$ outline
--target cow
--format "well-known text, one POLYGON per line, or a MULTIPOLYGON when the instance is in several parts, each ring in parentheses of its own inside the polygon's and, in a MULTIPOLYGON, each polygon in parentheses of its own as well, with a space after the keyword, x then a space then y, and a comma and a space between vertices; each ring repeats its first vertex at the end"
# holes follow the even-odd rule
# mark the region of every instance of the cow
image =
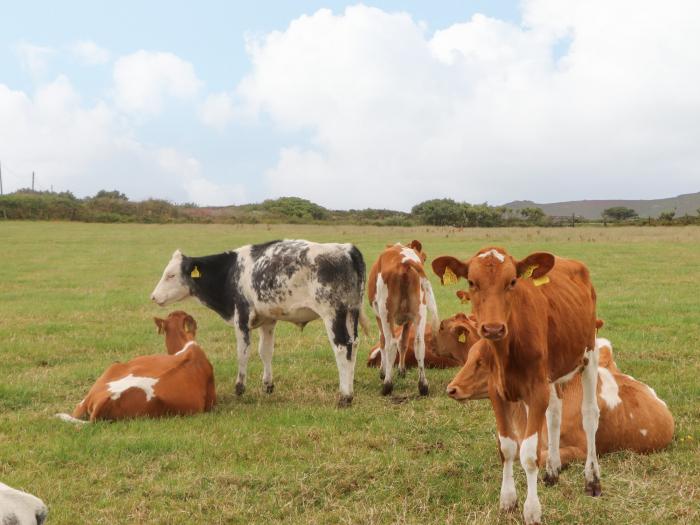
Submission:
POLYGON ((465 278, 468 282, 470 299, 482 342, 490 347, 493 357, 489 366, 488 391, 495 416, 503 465, 500 505, 502 510, 510 511, 518 507, 512 468, 518 449, 517 437, 511 415, 511 403, 524 402, 527 408, 526 428, 520 447, 520 461, 526 473, 527 493, 523 511, 525 522, 529 524, 541 523, 541 507, 537 493, 537 483, 539 459, 538 433, 546 419, 549 436, 545 483, 556 483, 561 467, 559 443, 562 404, 556 385, 567 381, 580 371, 582 379, 582 419, 586 436, 587 450, 584 472, 586 493, 592 496, 601 495, 600 470, 596 454, 595 439, 599 415, 595 392, 598 368, 598 352, 595 347, 596 327, 596 295, 586 266, 578 261, 561 258, 545 252, 534 253, 518 261, 501 248, 488 246, 464 262, 448 255, 433 260, 432 267, 443 283, 465 278))
POLYGON ((290 321, 302 328, 311 321, 321 317, 334 353, 339 375, 340 395, 338 405, 342 407, 352 405, 353 385, 358 339, 358 322, 367 330, 368 321, 362 309, 365 274, 365 263, 359 250, 351 244, 317 243, 304 240, 277 240, 261 244, 244 246, 231 251, 202 257, 185 256, 179 249, 174 252, 151 296, 152 300, 162 307, 193 296, 235 328, 238 362, 238 372, 235 389, 237 396, 245 392, 252 329, 261 328, 259 352, 264 368, 262 380, 265 392, 274 392, 272 365, 275 326, 278 321, 290 321))
POLYGON ((438 315, 437 307, 432 288, 424 270, 426 256, 419 241, 414 240, 407 246, 398 243, 387 247, 380 255, 370 270, 368 285, 368 299, 375 313, 380 332, 381 357, 383 376, 382 395, 388 395, 393 391, 392 373, 397 349, 399 353, 399 376, 405 376, 405 361, 411 325, 416 325, 415 354, 419 377, 418 386, 420 395, 428 395, 429 388, 424 368, 425 350, 425 329, 429 311, 432 317, 432 330, 437 332, 438 315), (400 339, 396 335, 397 327, 401 328, 400 339))
MULTIPOLYGON (((620 372, 613 359, 612 345, 606 338, 596 338, 596 347, 599 351, 599 359, 597 389, 597 403, 600 410, 599 426, 595 437, 597 453, 602 454, 625 450, 643 454, 661 450, 667 447, 672 439, 674 431, 674 419, 665 402, 658 397, 652 388, 620 372)), ((560 455, 562 467, 573 461, 586 459, 586 437, 582 427, 581 401, 583 395, 581 377, 578 373, 570 382, 562 386, 562 410, 560 444, 560 455)), ((449 395, 457 401, 464 402, 468 400, 488 398, 488 377, 492 357, 489 345, 481 342, 470 349, 467 362, 447 387, 449 395)), ((527 415, 524 403, 512 404, 513 416, 519 441, 523 439, 526 429, 527 415)), ((541 427, 542 440, 539 444, 540 454, 546 461, 548 437, 546 424, 541 427)))
POLYGON ((0 523, 4 525, 42 525, 45 521, 48 513, 48 509, 44 502, 36 496, 13 488, 1 482, 0 483, 0 523))
MULTIPOLYGON (((477 342, 479 338, 474 320, 460 312, 455 315, 440 322, 437 336, 433 336, 432 328, 429 324, 425 328, 425 356, 424 363, 426 368, 444 368, 461 367, 466 361, 469 348, 477 342)), ((410 368, 417 366, 414 349, 415 345, 415 326, 411 326, 409 333, 405 361, 405 367, 410 368)), ((381 367, 381 342, 371 349, 367 363, 367 367, 381 367)), ((394 333, 396 338, 400 337, 402 328, 397 326, 394 333)), ((398 363, 398 354, 394 364, 398 363)))
POLYGON ((124 363, 114 363, 100 376, 83 400, 75 408, 72 415, 56 414, 59 418, 67 422, 83 424, 87 418, 91 423, 100 420, 118 420, 139 417, 158 417, 170 415, 188 415, 211 410, 216 401, 216 397, 213 368, 204 352, 194 339, 196 331, 196 323, 190 315, 181 311, 174 311, 165 319, 154 318, 158 331, 165 336, 167 354, 140 356, 124 363))

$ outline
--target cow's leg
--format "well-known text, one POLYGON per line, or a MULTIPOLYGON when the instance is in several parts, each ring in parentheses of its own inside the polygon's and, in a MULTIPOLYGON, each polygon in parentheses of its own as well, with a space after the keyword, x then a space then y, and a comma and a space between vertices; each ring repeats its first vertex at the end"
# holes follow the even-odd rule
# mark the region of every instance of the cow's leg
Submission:
POLYGON ((380 360, 379 375, 381 380, 383 381, 385 377, 385 366, 384 362, 385 354, 383 350, 386 343, 382 325, 380 317, 376 316, 376 320, 379 327, 380 333, 380 360))
POLYGON ((420 395, 427 395, 429 392, 429 388, 425 372, 425 331, 427 320, 427 308, 425 304, 421 304, 419 307, 419 318, 417 323, 414 347, 414 351, 417 363, 419 376, 418 381, 418 387, 420 395))
POLYGON ((549 392, 547 385, 543 385, 531 394, 528 405, 526 430, 520 446, 520 462, 526 474, 527 486, 527 495, 523 510, 525 525, 532 525, 541 523, 541 505, 538 497, 537 486, 539 454, 538 447, 539 433, 545 420, 545 414, 548 406, 549 392))
POLYGON ((513 473, 513 464, 517 454, 518 448, 516 437, 513 431, 510 416, 510 412, 506 406, 506 402, 496 395, 489 391, 489 397, 490 397, 496 421, 499 443, 499 449, 502 461, 502 481, 500 493, 500 509, 507 512, 514 511, 517 507, 517 496, 513 473))
POLYGON ((406 373, 406 357, 408 349, 410 328, 412 324, 410 321, 404 325, 403 324, 399 345, 399 364, 398 373, 401 378, 405 377, 406 373))
POLYGON ((560 435, 562 404, 562 400, 558 395, 556 385, 552 383, 549 387, 550 390, 549 403, 546 413, 548 440, 548 453, 544 478, 545 484, 552 485, 558 482, 559 474, 561 470, 560 445, 560 435))
POLYGON ((339 377, 340 398, 338 404, 341 407, 351 406, 353 397, 354 370, 357 356, 359 310, 342 307, 323 317, 328 336, 334 351, 339 377))
POLYGON ((238 367, 238 373, 235 388, 236 395, 242 395, 245 391, 247 371, 247 366, 250 353, 250 330, 247 326, 236 323, 235 325, 237 349, 238 367))
POLYGON ((583 397, 582 402, 582 421, 587 443, 587 454, 584 472, 586 482, 585 489, 586 494, 593 496, 601 496, 600 471, 597 459, 595 439, 599 421, 599 410, 596 392, 598 373, 598 349, 594 348, 593 350, 586 351, 584 360, 585 364, 582 374, 583 397))
POLYGON ((271 393, 274 391, 274 387, 272 369, 272 359, 274 348, 274 330, 276 325, 275 321, 262 325, 260 329, 259 354, 263 364, 263 375, 262 379, 263 383, 263 387, 266 393, 271 393))
POLYGON ((383 395, 389 395, 393 390, 393 382, 392 378, 394 365, 398 346, 398 341, 395 336, 392 325, 387 319, 383 318, 382 321, 383 332, 385 337, 385 344, 382 349, 382 359, 384 366, 384 377, 381 394, 383 395))

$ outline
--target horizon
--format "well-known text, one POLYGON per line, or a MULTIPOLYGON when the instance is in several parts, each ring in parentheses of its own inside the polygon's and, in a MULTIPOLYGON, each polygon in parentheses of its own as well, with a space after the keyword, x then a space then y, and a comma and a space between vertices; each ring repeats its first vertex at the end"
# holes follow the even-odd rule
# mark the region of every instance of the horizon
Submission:
POLYGON ((526 201, 542 204, 588 200, 653 200, 697 193, 700 156, 693 139, 700 134, 700 96, 694 88, 700 67, 700 36, 692 25, 700 5, 676 0, 664 3, 624 0, 612 6, 601 0, 583 4, 550 0, 454 1, 428 6, 417 1, 378 0, 366 3, 306 0, 292 4, 260 3, 253 6, 214 2, 204 8, 181 2, 124 3, 104 7, 81 2, 63 7, 28 1, 5 9, 6 30, 0 38, 0 161, 4 194, 31 186, 31 172, 35 172, 37 190, 70 191, 80 198, 115 187, 137 201, 153 195, 174 202, 194 202, 203 207, 239 205, 292 194, 336 210, 374 208, 406 211, 414 204, 447 194, 456 201, 499 203, 526 201))

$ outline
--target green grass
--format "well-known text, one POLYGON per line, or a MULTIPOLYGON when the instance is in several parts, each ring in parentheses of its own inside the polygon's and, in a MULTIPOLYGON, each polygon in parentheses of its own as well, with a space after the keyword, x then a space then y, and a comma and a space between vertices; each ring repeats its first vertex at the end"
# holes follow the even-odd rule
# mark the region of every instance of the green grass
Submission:
MULTIPOLYGON (((274 361, 276 391, 272 396, 261 393, 261 361, 254 355, 249 365, 248 392, 241 398, 234 396, 235 356, 233 331, 214 314, 194 301, 176 305, 192 313, 199 323, 199 340, 215 366, 219 402, 213 413, 196 417, 97 424, 78 429, 50 417, 56 412, 72 410, 107 364, 163 350, 151 317, 168 313, 149 302, 149 296, 174 248, 200 255, 281 237, 357 243, 369 265, 386 243, 420 238, 430 258, 445 254, 467 257, 483 245, 502 245, 518 258, 539 249, 583 260, 591 270, 599 298, 599 316, 607 321, 603 334, 612 340, 620 369, 653 386, 668 403, 676 419, 676 437, 667 451, 646 457, 621 452, 601 458, 604 496, 595 500, 584 495, 582 465, 575 465, 563 474, 558 488, 539 487, 545 523, 699 523, 700 510, 700 358, 700 228, 477 229, 469 230, 298 226, 142 225, 0 222, 0 480, 38 495, 49 505, 52 524, 103 523, 520 523, 520 516, 499 514, 500 470, 493 417, 487 401, 458 405, 442 394, 455 370, 427 371, 432 395, 419 399, 415 371, 397 382, 393 399, 380 397, 377 371, 363 366, 370 345, 378 338, 374 324, 372 338, 362 340, 356 373, 354 407, 336 410, 337 376, 334 359, 320 322, 311 324, 301 333, 294 325, 278 325, 274 361)), ((442 318, 461 310, 452 287, 442 287, 432 277, 442 318)), ((521 504, 524 499, 524 475, 518 465, 516 475, 521 504)))

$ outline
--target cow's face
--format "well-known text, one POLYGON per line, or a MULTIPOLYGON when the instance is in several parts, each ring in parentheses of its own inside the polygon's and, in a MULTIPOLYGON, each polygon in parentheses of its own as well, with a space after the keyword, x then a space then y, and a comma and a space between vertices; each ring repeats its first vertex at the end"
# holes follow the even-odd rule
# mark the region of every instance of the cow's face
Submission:
POLYGON ((191 294, 190 288, 186 277, 183 273, 183 254, 177 249, 173 254, 171 259, 167 265, 159 282, 156 286, 151 295, 151 300, 155 302, 160 306, 165 306, 189 297, 191 294))
POLYGON ((477 319, 478 332, 481 337, 495 341, 504 339, 508 334, 508 326, 517 287, 526 285, 519 282, 521 277, 539 279, 548 273, 554 265, 554 255, 541 252, 532 254, 520 261, 516 261, 501 248, 485 248, 466 262, 448 256, 436 258, 433 262, 433 269, 445 283, 445 274, 458 278, 466 278, 469 284, 469 298, 472 304, 472 310, 477 319))
POLYGON ((490 364, 491 350, 487 342, 483 341, 479 341, 470 348, 466 362, 462 368, 448 385, 446 391, 449 396, 458 401, 463 401, 475 399, 483 399, 488 397, 488 380, 490 372, 490 364))
POLYGON ((465 363, 468 350, 479 338, 477 331, 475 322, 462 313, 459 313, 454 316, 441 321, 436 338, 435 354, 445 357, 450 357, 461 363, 465 363))

